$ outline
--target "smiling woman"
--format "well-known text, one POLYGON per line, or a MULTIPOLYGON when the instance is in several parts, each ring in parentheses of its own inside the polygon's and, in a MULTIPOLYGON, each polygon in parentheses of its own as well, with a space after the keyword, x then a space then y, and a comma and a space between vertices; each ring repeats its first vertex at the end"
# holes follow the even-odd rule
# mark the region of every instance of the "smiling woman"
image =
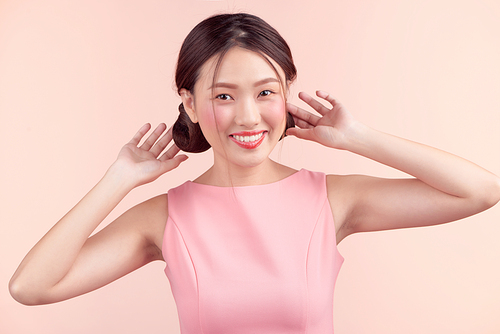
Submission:
POLYGON ((192 123, 199 123, 203 134, 214 150, 214 165, 210 172, 219 175, 219 179, 224 179, 228 169, 235 173, 240 173, 237 166, 243 167, 254 166, 270 162, 268 157, 284 133, 286 120, 285 95, 284 87, 279 83, 285 80, 285 75, 277 63, 264 57, 258 53, 239 47, 234 47, 225 54, 216 75, 213 70, 216 60, 212 59, 205 63, 200 72, 200 79, 196 82, 193 92, 183 88, 179 89, 184 107, 192 123), (275 73, 274 67, 278 68, 278 77, 275 73))
MULTIPOLYGON (((284 93, 285 89, 296 78, 296 71, 291 52, 286 42, 275 29, 258 17, 244 14, 228 14, 214 16, 199 23, 187 36, 180 50, 175 76, 179 94, 194 93, 195 84, 200 77, 211 76, 209 90, 218 87, 234 88, 234 84, 221 81, 216 82, 222 61, 228 51, 237 46, 261 55, 273 70, 271 80, 279 80, 281 87, 280 91, 284 93), (202 68, 204 72, 201 76, 202 68)), ((191 122, 185 112, 185 107, 182 103, 179 107, 180 114, 178 121, 174 124, 173 133, 174 141, 182 151, 199 153, 208 149, 210 145, 205 139, 198 125, 191 122)), ((288 113, 286 120, 286 128, 294 126, 293 119, 288 113)), ((254 84, 261 85, 260 81, 254 84)))
POLYGON ((483 168, 452 154, 375 130, 358 121, 348 110, 327 92, 316 91, 317 99, 303 92, 298 95, 315 113, 286 102, 289 86, 297 75, 287 43, 274 29, 258 17, 242 13, 215 15, 198 24, 187 37, 180 51, 176 74, 177 89, 182 101, 179 118, 172 130, 162 123, 150 133, 150 124, 145 124, 121 150, 117 158, 94 188, 62 218, 28 253, 11 279, 9 287, 13 298, 26 305, 54 303, 95 290, 155 260, 164 261, 177 307, 182 333, 333 333, 333 300, 336 278, 344 261, 336 245, 352 233, 435 225, 452 221, 475 214, 492 206, 500 200, 500 179, 483 168), (401 179, 387 179, 358 175, 328 175, 303 169, 296 170, 271 160, 270 153, 285 134, 315 142, 333 150, 349 151, 413 176, 401 179), (188 158, 179 151, 200 152, 211 147, 214 155, 213 165, 199 177, 133 207, 99 232, 91 235, 109 213, 132 189, 147 183, 176 168, 188 158))

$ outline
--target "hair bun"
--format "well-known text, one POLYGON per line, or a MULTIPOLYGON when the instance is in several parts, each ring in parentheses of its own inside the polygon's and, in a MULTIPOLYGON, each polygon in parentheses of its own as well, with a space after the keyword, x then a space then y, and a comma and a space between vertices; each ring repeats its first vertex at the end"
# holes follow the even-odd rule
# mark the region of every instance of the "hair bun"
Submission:
POLYGON ((183 151, 193 153, 200 153, 208 150, 211 146, 207 141, 202 132, 200 127, 198 123, 193 123, 190 119, 186 112, 182 103, 179 106, 179 114, 178 118, 174 124, 172 133, 175 144, 183 151))
POLYGON ((295 122, 293 117, 290 112, 287 112, 286 119, 286 123, 285 130, 280 140, 284 138, 286 135, 286 130, 290 128, 294 128, 295 126, 295 122))

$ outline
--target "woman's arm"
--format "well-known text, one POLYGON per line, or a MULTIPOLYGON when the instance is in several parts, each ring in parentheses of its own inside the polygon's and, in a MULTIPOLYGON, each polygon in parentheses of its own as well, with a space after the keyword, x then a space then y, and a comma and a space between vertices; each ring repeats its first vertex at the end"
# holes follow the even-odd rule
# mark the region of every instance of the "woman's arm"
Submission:
POLYGON ((179 150, 174 146, 161 156, 159 156, 171 140, 170 131, 160 138, 166 129, 164 123, 154 131, 142 145, 138 147, 139 142, 150 129, 149 125, 143 126, 130 142, 123 147, 116 161, 93 189, 50 230, 28 253, 11 279, 9 286, 12 296, 21 303, 29 305, 57 302, 96 289, 160 256, 151 239, 149 227, 163 217, 162 205, 166 210, 166 198, 158 197, 145 202, 131 209, 94 236, 89 236, 118 203, 125 197, 128 192, 139 185, 153 181, 164 173, 177 167, 187 156, 175 156, 179 150))
POLYGON ((345 176, 328 175, 327 182, 330 202, 339 233, 338 241, 351 233, 440 224, 472 215, 492 206, 500 200, 500 179, 484 169, 462 158, 434 148, 377 131, 358 122, 338 103, 325 92, 317 92, 318 96, 332 103, 332 108, 328 109, 306 94, 301 93, 300 97, 323 116, 319 117, 290 104, 288 109, 295 117, 298 129, 289 130, 288 134, 292 134, 302 138, 316 141, 326 146, 350 151, 402 171, 415 177, 415 179, 384 179, 359 175, 345 176))

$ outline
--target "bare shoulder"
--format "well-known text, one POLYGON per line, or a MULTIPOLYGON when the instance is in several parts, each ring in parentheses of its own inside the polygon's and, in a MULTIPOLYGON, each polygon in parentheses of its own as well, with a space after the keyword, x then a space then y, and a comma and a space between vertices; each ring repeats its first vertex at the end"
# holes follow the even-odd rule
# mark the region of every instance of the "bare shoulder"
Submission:
POLYGON ((129 217, 128 221, 134 222, 135 227, 138 231, 147 241, 150 245, 156 249, 158 259, 162 259, 161 254, 161 250, 164 230, 168 216, 168 198, 167 194, 161 194, 145 201, 135 206, 125 213, 129 217))
POLYGON ((326 183, 328 198, 334 219, 337 238, 337 244, 343 239, 354 232, 350 227, 347 221, 353 209, 353 198, 359 190, 359 185, 362 183, 367 181, 370 177, 362 175, 340 175, 330 174, 326 176, 326 183))
POLYGON ((352 187, 362 186, 368 182, 377 180, 378 178, 373 177, 365 175, 354 174, 346 175, 340 175, 330 174, 326 176, 327 188, 329 195, 337 196, 341 194, 344 198, 347 192, 352 192, 353 188, 352 187))
POLYGON ((344 224, 346 215, 346 207, 345 194, 342 189, 346 189, 346 183, 349 180, 346 180, 346 176, 340 175, 330 174, 326 176, 326 180, 327 194, 331 209, 334 221, 337 241, 337 244, 349 234, 346 230, 344 224))

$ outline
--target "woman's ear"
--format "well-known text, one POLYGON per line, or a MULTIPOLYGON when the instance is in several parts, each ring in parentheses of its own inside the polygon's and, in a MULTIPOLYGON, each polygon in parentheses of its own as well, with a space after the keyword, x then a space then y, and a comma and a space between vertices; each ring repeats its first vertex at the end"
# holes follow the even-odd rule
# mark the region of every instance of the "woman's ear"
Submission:
POLYGON ((290 96, 291 90, 291 86, 293 83, 293 81, 289 80, 287 80, 286 83, 286 93, 284 95, 287 101, 290 96))
POLYGON ((195 112, 194 105, 194 97, 192 93, 188 90, 184 88, 180 89, 180 94, 184 108, 190 119, 193 123, 197 123, 198 121, 197 116, 195 112))

